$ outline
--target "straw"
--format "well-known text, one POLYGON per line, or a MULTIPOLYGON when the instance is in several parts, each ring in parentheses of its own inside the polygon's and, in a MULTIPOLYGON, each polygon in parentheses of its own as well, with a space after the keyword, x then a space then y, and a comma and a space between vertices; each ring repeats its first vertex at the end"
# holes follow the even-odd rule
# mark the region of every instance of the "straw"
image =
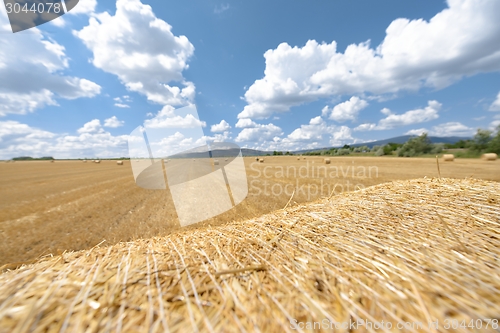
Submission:
POLYGON ((195 332, 285 332, 313 330, 343 332, 406 331, 410 332, 449 331, 464 332, 474 330, 459 323, 482 324, 483 331, 495 331, 494 323, 500 315, 500 279, 498 259, 500 252, 500 183, 471 179, 432 178, 386 183, 355 192, 341 194, 304 205, 295 205, 251 220, 183 230, 166 236, 107 246, 100 244, 88 251, 68 252, 56 257, 45 257, 36 262, 0 274, 0 332, 195 332), (457 329, 445 329, 446 320, 458 320, 457 329), (374 329, 371 325, 383 322, 392 324, 393 328, 374 329), (413 325, 398 330, 397 325, 402 323, 413 325), (429 326, 429 321, 438 323, 439 327, 429 326), (342 330, 343 323, 354 325, 342 330))

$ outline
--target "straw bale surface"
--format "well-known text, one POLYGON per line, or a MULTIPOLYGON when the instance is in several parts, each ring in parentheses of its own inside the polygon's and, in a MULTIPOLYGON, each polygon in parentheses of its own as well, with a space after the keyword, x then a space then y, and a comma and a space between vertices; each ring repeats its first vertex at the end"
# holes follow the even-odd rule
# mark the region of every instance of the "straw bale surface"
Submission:
MULTIPOLYGON (((342 194, 308 204, 289 207, 254 219, 213 227, 187 229, 169 236, 68 253, 0 274, 0 332, 51 331, 192 332, 196 331, 231 332, 238 331, 291 332, 296 319, 298 323, 328 321, 334 323, 350 322, 358 320, 391 322, 395 326, 400 321, 425 324, 415 331, 432 331, 427 327, 429 321, 439 321, 439 331, 444 331, 445 320, 500 319, 500 183, 468 179, 419 179, 377 185, 361 191, 342 194)), ((352 331, 370 331, 364 326, 357 326, 352 331)))

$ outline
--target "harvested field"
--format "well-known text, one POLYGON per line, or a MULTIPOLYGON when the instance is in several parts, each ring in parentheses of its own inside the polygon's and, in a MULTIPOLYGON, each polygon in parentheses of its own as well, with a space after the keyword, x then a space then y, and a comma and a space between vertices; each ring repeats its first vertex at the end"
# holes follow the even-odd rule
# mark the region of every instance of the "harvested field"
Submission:
MULTIPOLYGON (((66 250, 80 250, 89 249, 105 240, 104 245, 111 245, 119 242, 164 235, 179 229, 176 212, 169 191, 141 189, 135 185, 129 161, 124 161, 123 167, 118 167, 115 161, 102 160, 100 164, 71 161, 57 161, 53 163, 38 161, 7 163, 0 163, 0 266, 15 267, 21 262, 29 261, 50 254, 57 255, 66 250)), ((195 228, 209 224, 213 226, 230 221, 243 221, 284 207, 290 200, 290 206, 315 200, 337 194, 394 180, 437 176, 436 160, 427 158, 330 157, 331 164, 325 165, 322 157, 308 156, 306 160, 296 160, 296 156, 268 156, 262 165, 252 157, 245 158, 249 187, 248 197, 239 205, 227 212, 190 228, 195 228)), ((500 181, 500 160, 488 161, 477 159, 455 159, 454 163, 441 163, 441 176, 457 178, 471 177, 489 180, 500 181)))
POLYGON ((297 205, 249 220, 182 230, 167 236, 121 243, 111 246, 97 246, 87 251, 69 252, 54 258, 47 257, 36 263, 0 275, 0 332, 52 331, 87 331, 182 332, 199 331, 230 332, 239 331, 292 332, 294 327, 307 329, 307 323, 327 323, 327 328, 348 327, 337 331, 371 331, 368 325, 384 324, 388 331, 445 331, 468 332, 471 326, 461 328, 462 321, 490 332, 498 330, 500 287, 500 183, 470 179, 437 179, 433 178, 381 184, 361 191, 341 194, 304 205, 297 205), (453 319, 460 323, 454 330, 453 319))

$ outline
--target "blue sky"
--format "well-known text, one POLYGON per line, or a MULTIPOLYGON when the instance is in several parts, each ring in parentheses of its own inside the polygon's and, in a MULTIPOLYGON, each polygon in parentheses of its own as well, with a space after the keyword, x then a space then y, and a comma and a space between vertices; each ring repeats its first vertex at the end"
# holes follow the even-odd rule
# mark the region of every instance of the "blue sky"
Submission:
POLYGON ((138 126, 169 115, 171 110, 195 104, 206 140, 235 142, 242 147, 270 150, 288 150, 343 145, 424 132, 437 136, 472 136, 478 128, 494 128, 500 124, 500 2, 496 0, 400 1, 325 0, 311 1, 198 1, 181 2, 125 0, 111 1, 81 0, 75 9, 56 20, 26 31, 12 34, 4 7, 0 6, 0 159, 24 155, 63 158, 128 156, 127 143, 131 132, 138 126))

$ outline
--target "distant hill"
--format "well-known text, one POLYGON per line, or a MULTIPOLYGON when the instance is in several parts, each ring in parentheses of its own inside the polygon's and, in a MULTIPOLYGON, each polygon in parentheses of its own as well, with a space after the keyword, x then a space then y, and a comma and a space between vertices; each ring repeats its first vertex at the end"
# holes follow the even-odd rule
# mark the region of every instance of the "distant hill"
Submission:
MULTIPOLYGON (((372 148, 375 146, 383 146, 389 143, 394 143, 403 144, 412 138, 417 137, 416 135, 403 135, 405 136, 400 136, 387 139, 361 143, 353 144, 348 145, 351 147, 355 147, 366 146, 372 148)), ((457 142, 461 140, 468 140, 472 138, 466 137, 443 137, 429 136, 431 143, 448 143, 452 144, 457 142)), ((343 146, 338 146, 334 147, 328 147, 313 149, 297 151, 293 153, 302 153, 326 150, 333 148, 340 148, 343 146)))
MULTIPOLYGON (((352 147, 368 146, 370 149, 374 146, 382 146, 391 143, 397 143, 402 144, 408 141, 408 140, 418 136, 412 135, 406 135, 375 141, 348 145, 352 147)), ((432 143, 455 143, 461 140, 466 140, 471 139, 466 137, 432 137, 428 137, 432 143)), ((258 156, 273 155, 273 151, 264 151, 246 148, 242 148, 241 151, 243 156, 258 156)), ((176 154, 174 158, 203 158, 208 156, 206 152, 183 152, 185 153, 176 154)), ((238 149, 231 149, 222 151, 214 150, 211 154, 215 157, 226 157, 235 156, 239 153, 238 149)), ((289 151, 293 154, 300 154, 331 149, 332 148, 341 148, 341 145, 336 147, 327 147, 295 151, 289 151)))
MULTIPOLYGON (((408 140, 418 136, 412 135, 403 135, 405 136, 400 136, 388 139, 375 141, 366 143, 355 144, 349 145, 352 147, 364 146, 365 145, 371 148, 374 146, 381 146, 385 145, 389 143, 397 143, 402 144, 408 141, 408 140)), ((464 137, 441 137, 429 136, 431 143, 448 143, 452 144, 457 142, 461 140, 467 140, 472 138, 464 137)))

